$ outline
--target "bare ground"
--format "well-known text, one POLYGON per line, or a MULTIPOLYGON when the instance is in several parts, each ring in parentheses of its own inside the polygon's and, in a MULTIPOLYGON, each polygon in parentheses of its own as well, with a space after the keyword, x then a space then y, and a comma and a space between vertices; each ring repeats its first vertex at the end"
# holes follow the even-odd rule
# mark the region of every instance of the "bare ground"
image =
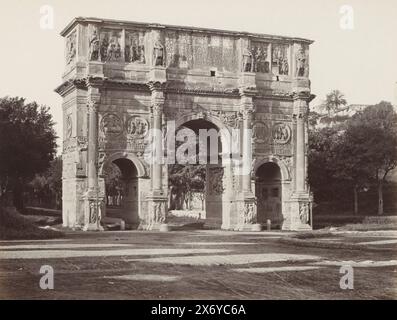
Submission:
MULTIPOLYGON (((397 247, 388 242, 388 250, 371 250, 372 246, 378 248, 383 243, 364 246, 360 249, 331 248, 300 246, 278 241, 288 235, 281 232, 242 233, 221 231, 178 231, 166 233, 126 231, 98 233, 69 233, 65 239, 34 241, 0 241, 0 299, 7 299, 387 299, 397 299, 397 247), (42 290, 39 286, 40 277, 39 270, 42 265, 51 265, 55 271, 54 290, 42 290), (349 263, 354 266, 354 290, 342 290, 339 285, 341 277, 340 266, 349 263)), ((384 240, 389 241, 396 238, 386 236, 369 238, 362 234, 344 236, 339 234, 328 241, 341 241, 347 243, 358 243, 384 240)))

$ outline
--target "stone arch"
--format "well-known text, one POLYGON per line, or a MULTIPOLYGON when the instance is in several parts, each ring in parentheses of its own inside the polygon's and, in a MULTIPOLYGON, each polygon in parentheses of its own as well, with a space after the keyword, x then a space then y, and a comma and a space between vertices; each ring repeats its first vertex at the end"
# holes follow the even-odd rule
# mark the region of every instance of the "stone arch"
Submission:
POLYGON ((204 120, 209 122, 215 125, 218 129, 221 134, 220 136, 222 147, 222 153, 224 152, 225 148, 231 144, 231 133, 228 127, 218 118, 210 114, 205 113, 203 114, 199 112, 197 113, 191 113, 185 114, 175 120, 175 128, 176 130, 185 123, 194 120, 204 120))
POLYGON ((273 156, 268 156, 254 162, 253 174, 255 175, 256 174, 258 169, 264 164, 270 162, 277 164, 280 168, 281 176, 283 182, 287 181, 291 181, 291 178, 290 171, 285 163, 277 157, 273 156))
POLYGON ((118 159, 127 159, 131 161, 135 166, 137 170, 137 177, 139 178, 146 177, 147 175, 147 171, 144 165, 140 159, 135 155, 133 153, 123 152, 115 152, 115 153, 108 155, 110 156, 105 156, 103 164, 100 168, 99 173, 100 176, 104 174, 103 170, 105 166, 109 164, 118 159))
POLYGON ((191 121, 200 120, 210 123, 216 128, 220 142, 222 156, 218 164, 207 164, 206 169, 206 178, 210 181, 215 181, 214 177, 218 177, 219 171, 220 169, 222 172, 221 182, 222 191, 220 191, 215 188, 213 183, 206 183, 204 192, 205 194, 205 223, 207 227, 214 228, 229 228, 230 222, 230 199, 227 199, 227 195, 230 194, 232 186, 225 181, 231 181, 230 174, 230 168, 231 164, 230 160, 232 141, 231 130, 223 121, 214 115, 204 112, 199 112, 195 113, 191 112, 175 118, 175 129, 176 131, 182 126, 191 121))

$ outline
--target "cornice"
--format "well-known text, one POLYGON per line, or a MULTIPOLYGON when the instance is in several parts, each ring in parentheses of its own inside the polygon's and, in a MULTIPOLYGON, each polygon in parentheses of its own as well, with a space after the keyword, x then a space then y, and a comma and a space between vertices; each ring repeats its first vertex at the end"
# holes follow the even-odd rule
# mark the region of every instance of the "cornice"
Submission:
POLYGON ((103 19, 91 17, 76 17, 59 33, 63 36, 65 36, 78 24, 98 24, 107 27, 116 28, 144 28, 153 30, 157 29, 157 30, 161 29, 173 31, 179 31, 191 33, 198 33, 209 34, 238 37, 248 37, 257 40, 294 42, 310 44, 314 42, 313 40, 297 37, 273 35, 259 33, 255 33, 243 31, 237 31, 217 29, 186 26, 169 25, 157 23, 151 23, 128 21, 108 19, 103 19))
POLYGON ((273 91, 264 92, 259 90, 247 90, 241 91, 241 88, 229 88, 225 89, 219 88, 206 88, 183 86, 177 85, 170 82, 163 84, 152 82, 147 83, 118 80, 113 80, 105 78, 88 77, 80 79, 68 80, 63 83, 54 90, 63 97, 76 88, 86 90, 90 87, 98 88, 101 90, 118 90, 139 91, 149 93, 155 90, 165 93, 187 95, 205 96, 214 97, 220 97, 241 98, 241 96, 248 96, 254 99, 269 99, 285 101, 292 101, 302 99, 308 102, 314 99, 315 96, 309 92, 295 92, 273 91))

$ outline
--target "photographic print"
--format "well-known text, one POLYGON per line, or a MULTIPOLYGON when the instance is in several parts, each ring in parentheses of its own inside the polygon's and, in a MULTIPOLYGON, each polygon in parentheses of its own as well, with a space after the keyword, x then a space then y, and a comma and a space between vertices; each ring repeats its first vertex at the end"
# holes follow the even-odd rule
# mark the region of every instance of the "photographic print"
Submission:
POLYGON ((0 107, 0 300, 129 300, 135 309, 143 312, 140 319, 172 317, 186 319, 193 316, 254 318, 252 300, 260 309, 269 300, 394 300, 397 296, 397 40, 397 4, 394 0, 208 1, 167 0, 136 1, 1 0, 0 107))

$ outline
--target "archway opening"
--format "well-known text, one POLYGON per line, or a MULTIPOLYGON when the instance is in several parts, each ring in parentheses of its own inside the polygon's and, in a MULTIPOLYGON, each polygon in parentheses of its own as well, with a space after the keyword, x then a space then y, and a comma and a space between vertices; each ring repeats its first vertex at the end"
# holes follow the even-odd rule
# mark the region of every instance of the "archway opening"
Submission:
POLYGON ((221 153, 222 147, 218 127, 210 121, 203 119, 196 119, 185 122, 177 128, 175 140, 176 154, 178 155, 185 154, 182 158, 188 163, 181 163, 181 157, 176 156, 176 163, 168 166, 169 204, 169 217, 178 219, 182 223, 197 223, 198 228, 204 226, 207 228, 220 228, 222 224, 222 198, 224 189, 223 184, 224 171, 222 165, 221 153))
POLYGON ((104 170, 106 201, 106 214, 110 217, 120 218, 124 220, 127 229, 134 229, 138 227, 139 221, 139 213, 138 208, 139 202, 138 197, 139 193, 138 182, 138 172, 136 167, 132 161, 125 158, 119 158, 105 165, 104 170))
POLYGON ((257 198, 257 215, 258 223, 262 224, 266 224, 268 219, 271 221, 273 227, 281 227, 283 218, 282 213, 282 195, 281 172, 280 168, 276 163, 268 162, 263 164, 256 170, 255 189, 255 194, 257 198))

